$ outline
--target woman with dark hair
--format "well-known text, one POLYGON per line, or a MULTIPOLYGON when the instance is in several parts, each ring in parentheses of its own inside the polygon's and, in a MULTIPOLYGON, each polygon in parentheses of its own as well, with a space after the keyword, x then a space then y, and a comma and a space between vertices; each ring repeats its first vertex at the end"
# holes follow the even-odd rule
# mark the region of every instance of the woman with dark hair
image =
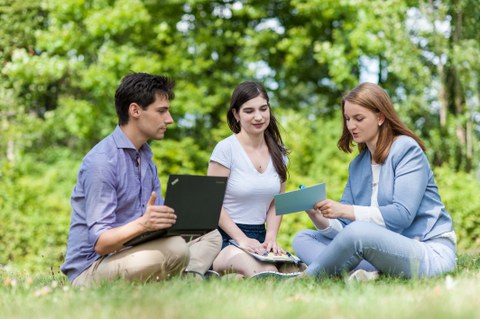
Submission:
POLYGON ((351 278, 362 280, 374 279, 378 276, 378 272, 397 277, 412 278, 435 276, 456 269, 456 237, 453 229, 452 220, 440 198, 429 163, 424 153, 425 147, 421 140, 401 122, 386 92, 380 86, 370 83, 363 83, 347 94, 342 100, 343 130, 337 146, 345 152, 351 152, 353 144, 357 144, 360 154, 349 164, 349 177, 340 203, 329 199, 318 202, 312 210, 306 211, 318 230, 303 230, 295 236, 293 243, 294 252, 309 266, 304 275, 319 277, 324 276, 333 276, 352 271, 351 278))
POLYGON ((241 249, 257 253, 273 252, 275 255, 284 253, 276 241, 282 218, 276 215, 273 199, 275 194, 284 193, 287 174, 287 151, 284 145, 274 116, 271 111, 268 95, 263 86, 255 82, 243 82, 233 92, 229 109, 227 115, 228 125, 234 134, 218 143, 211 156, 208 169, 208 175, 221 176, 229 176, 228 183, 219 223, 219 229, 223 238, 223 249, 214 262, 213 269, 221 273, 228 273, 233 272, 245 277, 250 277, 261 272, 278 270, 275 264, 260 262, 241 249), (242 249, 230 244, 232 238, 242 249))

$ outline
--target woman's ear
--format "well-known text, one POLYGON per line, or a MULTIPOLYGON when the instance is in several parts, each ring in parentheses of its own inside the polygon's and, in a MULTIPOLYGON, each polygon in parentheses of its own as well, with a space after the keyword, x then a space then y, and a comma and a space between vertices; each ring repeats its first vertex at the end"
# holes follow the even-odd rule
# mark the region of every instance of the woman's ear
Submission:
POLYGON ((237 122, 239 122, 240 118, 239 120, 239 116, 238 113, 236 109, 232 109, 232 112, 237 122))
POLYGON ((385 119, 385 118, 384 114, 380 113, 378 117, 378 126, 380 126, 384 123, 385 119))

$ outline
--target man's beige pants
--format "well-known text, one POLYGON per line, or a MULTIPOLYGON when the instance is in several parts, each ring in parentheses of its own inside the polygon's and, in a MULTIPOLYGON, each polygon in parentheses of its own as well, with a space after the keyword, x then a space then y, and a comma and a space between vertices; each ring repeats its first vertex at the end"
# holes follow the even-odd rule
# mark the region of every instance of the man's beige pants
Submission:
POLYGON ((184 270, 196 272, 203 274, 208 270, 221 249, 221 243, 222 239, 220 234, 216 229, 194 240, 187 242, 180 236, 167 237, 154 240, 129 248, 114 253, 100 258, 73 280, 72 285, 76 287, 85 286, 89 286, 96 283, 122 278, 128 281, 158 281, 180 273, 184 270))

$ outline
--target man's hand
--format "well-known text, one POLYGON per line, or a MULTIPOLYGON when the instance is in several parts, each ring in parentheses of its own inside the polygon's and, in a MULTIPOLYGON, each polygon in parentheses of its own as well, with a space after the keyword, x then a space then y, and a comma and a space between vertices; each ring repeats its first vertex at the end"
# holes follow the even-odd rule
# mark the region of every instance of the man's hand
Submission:
POLYGON ((99 237, 95 245, 95 251, 102 256, 117 251, 123 247, 124 243, 138 235, 147 231, 151 231, 169 228, 176 222, 176 216, 173 209, 169 207, 155 205, 156 195, 153 191, 147 203, 144 215, 133 221, 118 227, 104 231, 99 237))
POLYGON ((151 196, 146 206, 145 214, 139 219, 141 225, 145 231, 151 231, 170 228, 176 221, 176 216, 173 209, 167 206, 162 205, 162 206, 155 205, 156 193, 152 192, 151 196))

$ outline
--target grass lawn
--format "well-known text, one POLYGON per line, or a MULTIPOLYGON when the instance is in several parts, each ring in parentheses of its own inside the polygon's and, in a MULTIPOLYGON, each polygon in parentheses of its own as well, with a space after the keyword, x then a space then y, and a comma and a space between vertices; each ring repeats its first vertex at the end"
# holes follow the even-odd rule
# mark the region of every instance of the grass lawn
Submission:
POLYGON ((0 269, 0 318, 126 318, 130 319, 159 318, 310 318, 480 318, 478 303, 480 292, 480 256, 476 254, 460 255, 457 272, 433 279, 407 280, 384 278, 375 281, 348 283, 344 279, 281 281, 269 280, 236 280, 214 279, 202 282, 177 278, 158 283, 132 284, 119 281, 104 286, 87 289, 73 289, 61 275, 15 275, 0 269))

